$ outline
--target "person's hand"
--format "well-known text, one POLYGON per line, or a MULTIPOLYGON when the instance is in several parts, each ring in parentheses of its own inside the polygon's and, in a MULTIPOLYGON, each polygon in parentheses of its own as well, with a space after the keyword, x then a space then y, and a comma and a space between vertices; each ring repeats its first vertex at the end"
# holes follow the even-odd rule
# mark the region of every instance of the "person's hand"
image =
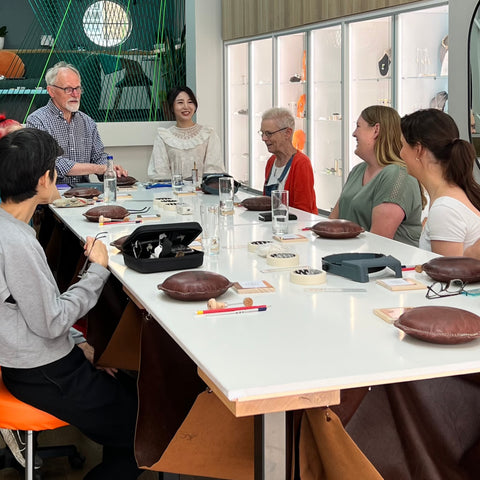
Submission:
POLYGON ((108 264, 108 253, 105 245, 100 241, 92 237, 87 237, 86 241, 84 245, 84 254, 89 257, 90 262, 99 264, 106 268, 108 264))
POLYGON ((124 176, 128 176, 128 171, 124 169, 119 165, 114 165, 114 170, 116 171, 117 175, 117 177, 124 176))
MULTIPOLYGON (((91 345, 86 342, 83 342, 76 345, 80 348, 81 348, 87 360, 93 365, 94 359, 94 349, 91 345)), ((109 367, 101 367, 97 366, 96 368, 104 371, 108 374, 114 377, 118 370, 117 368, 109 367)))

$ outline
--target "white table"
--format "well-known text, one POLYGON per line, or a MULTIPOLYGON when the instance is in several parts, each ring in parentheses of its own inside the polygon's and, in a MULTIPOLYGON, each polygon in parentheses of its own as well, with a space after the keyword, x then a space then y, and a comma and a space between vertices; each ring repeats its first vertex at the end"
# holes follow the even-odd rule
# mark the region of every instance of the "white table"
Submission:
MULTIPOLYGON (((232 281, 268 280, 277 290, 273 293, 251 295, 255 304, 269 304, 268 311, 235 316, 196 316, 195 311, 203 308, 206 302, 180 302, 171 299, 155 288, 174 272, 143 275, 126 268, 121 255, 111 255, 109 265, 111 270, 197 365, 201 376, 236 416, 263 414, 266 434, 272 420, 276 434, 264 439, 265 455, 258 478, 278 479, 286 477, 283 457, 268 459, 271 453, 284 446, 283 430, 275 429, 284 423, 284 411, 338 403, 340 390, 348 388, 432 378, 480 371, 480 341, 452 346, 430 344, 408 337, 373 314, 373 308, 404 306, 447 305, 466 309, 480 314, 480 305, 477 298, 460 296, 437 300, 426 300, 425 290, 396 292, 388 290, 371 280, 367 283, 358 283, 329 273, 326 286, 344 288, 366 288, 366 293, 326 292, 310 292, 290 282, 288 271, 262 273, 261 269, 270 268, 264 259, 246 250, 249 241, 271 239, 271 224, 256 221, 258 212, 249 212, 237 206, 234 216, 223 219, 221 251, 218 257, 206 257, 201 269, 219 272, 232 281)), ((299 254, 300 264, 320 268, 323 256, 334 253, 361 252, 392 254, 403 264, 421 264, 433 257, 431 253, 368 233, 349 240, 330 240, 317 238, 312 232, 300 230, 315 223, 321 218, 302 212, 296 212, 300 220, 290 223, 290 231, 304 234, 309 241, 289 245, 288 249, 299 254)), ((55 213, 81 238, 98 233, 101 227, 80 218, 81 209, 56 209, 55 213)), ((132 231, 136 225, 113 225, 101 229, 110 232, 110 240, 132 231)), ((149 199, 151 195, 170 196, 170 191, 137 190, 133 199, 149 199)), ((161 217, 161 222, 190 221, 196 216, 178 216, 173 213, 161 217)), ((230 290, 220 298, 227 302, 241 301, 243 297, 230 290)), ((432 280, 425 274, 406 272, 405 276, 412 276, 427 284, 432 280)), ((213 202, 219 197, 197 195, 196 202, 213 202)), ((138 209, 142 201, 127 201, 123 204, 138 209)), ((388 271, 377 275, 394 276, 388 271)))

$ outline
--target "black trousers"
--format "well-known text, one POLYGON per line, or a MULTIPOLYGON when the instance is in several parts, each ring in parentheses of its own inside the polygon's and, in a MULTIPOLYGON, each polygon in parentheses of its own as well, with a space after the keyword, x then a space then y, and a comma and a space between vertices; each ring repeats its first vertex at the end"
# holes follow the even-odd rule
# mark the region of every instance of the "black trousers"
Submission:
POLYGON ((136 386, 134 380, 119 372, 116 379, 103 371, 95 369, 85 357, 80 348, 75 347, 68 355, 57 361, 37 368, 23 369, 2 367, 2 375, 5 385, 13 395, 24 402, 47 412, 75 426, 88 437, 103 446, 103 461, 89 472, 84 479, 93 480, 119 479, 124 480, 136 479, 143 471, 137 467, 134 455, 134 440, 137 410, 136 386))

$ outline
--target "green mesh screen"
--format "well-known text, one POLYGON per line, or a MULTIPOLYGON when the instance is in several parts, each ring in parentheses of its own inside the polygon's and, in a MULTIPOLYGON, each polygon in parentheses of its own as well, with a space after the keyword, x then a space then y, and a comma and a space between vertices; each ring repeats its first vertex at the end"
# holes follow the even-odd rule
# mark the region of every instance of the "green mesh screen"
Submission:
POLYGON ((32 111, 46 103, 49 98, 45 90, 44 76, 47 69, 62 60, 72 64, 81 72, 83 91, 81 109, 97 121, 147 121, 171 119, 165 104, 166 92, 175 85, 184 85, 186 81, 185 68, 185 0, 29 0, 37 20, 32 25, 17 54, 26 66, 23 78, 2 80, 2 87, 20 89, 21 94, 0 95, 0 104, 8 116, 23 122, 32 111), (9 106, 15 102, 15 108, 9 106))

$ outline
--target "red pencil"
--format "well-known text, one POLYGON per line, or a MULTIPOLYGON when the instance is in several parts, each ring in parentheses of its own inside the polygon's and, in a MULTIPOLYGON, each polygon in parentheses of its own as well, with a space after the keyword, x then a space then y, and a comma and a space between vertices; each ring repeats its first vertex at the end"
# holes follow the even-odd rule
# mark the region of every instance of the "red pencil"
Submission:
POLYGON ((255 306, 248 306, 238 307, 224 308, 204 310, 200 310, 196 312, 197 315, 212 314, 219 314, 235 312, 247 311, 251 310, 258 311, 263 311, 267 309, 267 305, 257 305, 255 306))

